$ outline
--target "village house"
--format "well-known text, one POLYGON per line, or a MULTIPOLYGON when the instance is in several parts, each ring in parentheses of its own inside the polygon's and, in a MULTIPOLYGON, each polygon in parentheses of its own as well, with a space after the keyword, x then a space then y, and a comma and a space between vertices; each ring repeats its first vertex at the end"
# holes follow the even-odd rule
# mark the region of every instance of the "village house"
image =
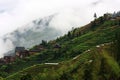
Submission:
POLYGON ((45 49, 43 45, 40 45, 38 46, 39 50, 44 50, 45 49))
POLYGON ((32 55, 33 55, 42 51, 46 49, 44 47, 41 43, 40 45, 35 46, 35 48, 31 50, 29 50, 29 54, 32 55))
POLYGON ((36 50, 44 50, 45 49, 43 45, 41 44, 36 46, 36 50))
POLYGON ((25 48, 23 47, 16 47, 15 49, 15 53, 17 53, 18 51, 18 53, 25 50, 25 48))
POLYGON ((115 18, 118 20, 120 20, 120 16, 119 16, 115 18))
POLYGON ((111 21, 120 20, 120 16, 118 16, 110 19, 113 20, 111 21))
POLYGON ((32 55, 33 55, 41 51, 42 50, 29 50, 29 54, 32 55))
POLYGON ((28 50, 24 50, 26 49, 23 47, 16 47, 15 49, 15 53, 16 57, 21 58, 22 58, 26 57, 30 55, 28 50))
POLYGON ((58 49, 62 47, 58 44, 55 44, 54 47, 56 49, 58 49))
POLYGON ((2 58, 0 58, 0 65, 3 64, 4 64, 4 59, 2 58))
POLYGON ((4 56, 3 61, 4 59, 4 63, 7 63, 5 64, 10 63, 11 63, 15 61, 15 57, 11 56, 4 56))

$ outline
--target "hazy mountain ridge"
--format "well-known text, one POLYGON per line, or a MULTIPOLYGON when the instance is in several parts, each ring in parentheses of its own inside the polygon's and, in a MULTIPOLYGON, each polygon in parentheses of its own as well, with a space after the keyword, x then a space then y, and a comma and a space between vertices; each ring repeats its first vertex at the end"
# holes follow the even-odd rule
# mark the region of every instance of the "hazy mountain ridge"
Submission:
POLYGON ((40 19, 36 20, 35 20, 28 24, 20 28, 19 28, 13 32, 4 36, 3 39, 4 43, 8 43, 12 45, 11 49, 13 49, 17 46, 24 46, 25 48, 29 48, 37 44, 41 43, 41 40, 50 40, 54 39, 59 36, 61 35, 61 31, 56 29, 52 27, 51 27, 50 23, 52 20, 56 15, 57 14, 53 15, 40 19))

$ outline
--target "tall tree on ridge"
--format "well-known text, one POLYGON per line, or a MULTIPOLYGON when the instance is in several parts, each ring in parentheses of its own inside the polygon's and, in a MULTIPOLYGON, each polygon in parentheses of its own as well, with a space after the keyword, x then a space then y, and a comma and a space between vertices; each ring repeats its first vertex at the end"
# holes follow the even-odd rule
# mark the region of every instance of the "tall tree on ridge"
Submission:
POLYGON ((94 13, 94 18, 97 19, 97 15, 98 14, 94 13))

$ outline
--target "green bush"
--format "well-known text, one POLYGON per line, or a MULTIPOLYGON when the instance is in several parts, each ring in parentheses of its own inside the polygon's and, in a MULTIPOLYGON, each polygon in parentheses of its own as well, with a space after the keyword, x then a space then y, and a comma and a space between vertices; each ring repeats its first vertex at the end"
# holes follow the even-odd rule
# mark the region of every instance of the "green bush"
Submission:
POLYGON ((1 76, 0 79, 0 80, 4 80, 1 76))
POLYGON ((31 74, 27 74, 23 75, 20 79, 21 80, 32 80, 32 78, 31 74))

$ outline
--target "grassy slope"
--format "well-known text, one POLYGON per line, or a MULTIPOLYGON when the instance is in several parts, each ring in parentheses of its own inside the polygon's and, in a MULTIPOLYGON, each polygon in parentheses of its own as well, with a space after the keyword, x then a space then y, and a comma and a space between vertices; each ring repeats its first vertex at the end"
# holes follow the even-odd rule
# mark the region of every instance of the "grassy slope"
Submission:
POLYGON ((103 79, 102 80, 106 79, 109 80, 113 78, 111 78, 114 74, 114 79, 117 80, 118 77, 120 77, 120 68, 116 61, 109 55, 108 50, 103 47, 99 47, 101 48, 92 48, 91 51, 82 53, 83 54, 77 55, 79 56, 75 59, 71 59, 71 60, 59 63, 59 65, 51 65, 41 64, 35 65, 25 69, 24 70, 17 73, 6 78, 6 80, 20 80, 21 77, 25 74, 31 74, 33 78, 33 80, 63 80, 83 80, 85 79, 84 75, 85 76, 92 80, 99 80, 103 79), (105 72, 101 74, 101 71, 103 71, 104 68, 105 70, 105 72), (104 64, 101 64, 104 58, 104 64), (101 66, 105 66, 102 70, 101 67, 101 66), (87 74, 85 74, 85 71, 87 71, 87 74))

